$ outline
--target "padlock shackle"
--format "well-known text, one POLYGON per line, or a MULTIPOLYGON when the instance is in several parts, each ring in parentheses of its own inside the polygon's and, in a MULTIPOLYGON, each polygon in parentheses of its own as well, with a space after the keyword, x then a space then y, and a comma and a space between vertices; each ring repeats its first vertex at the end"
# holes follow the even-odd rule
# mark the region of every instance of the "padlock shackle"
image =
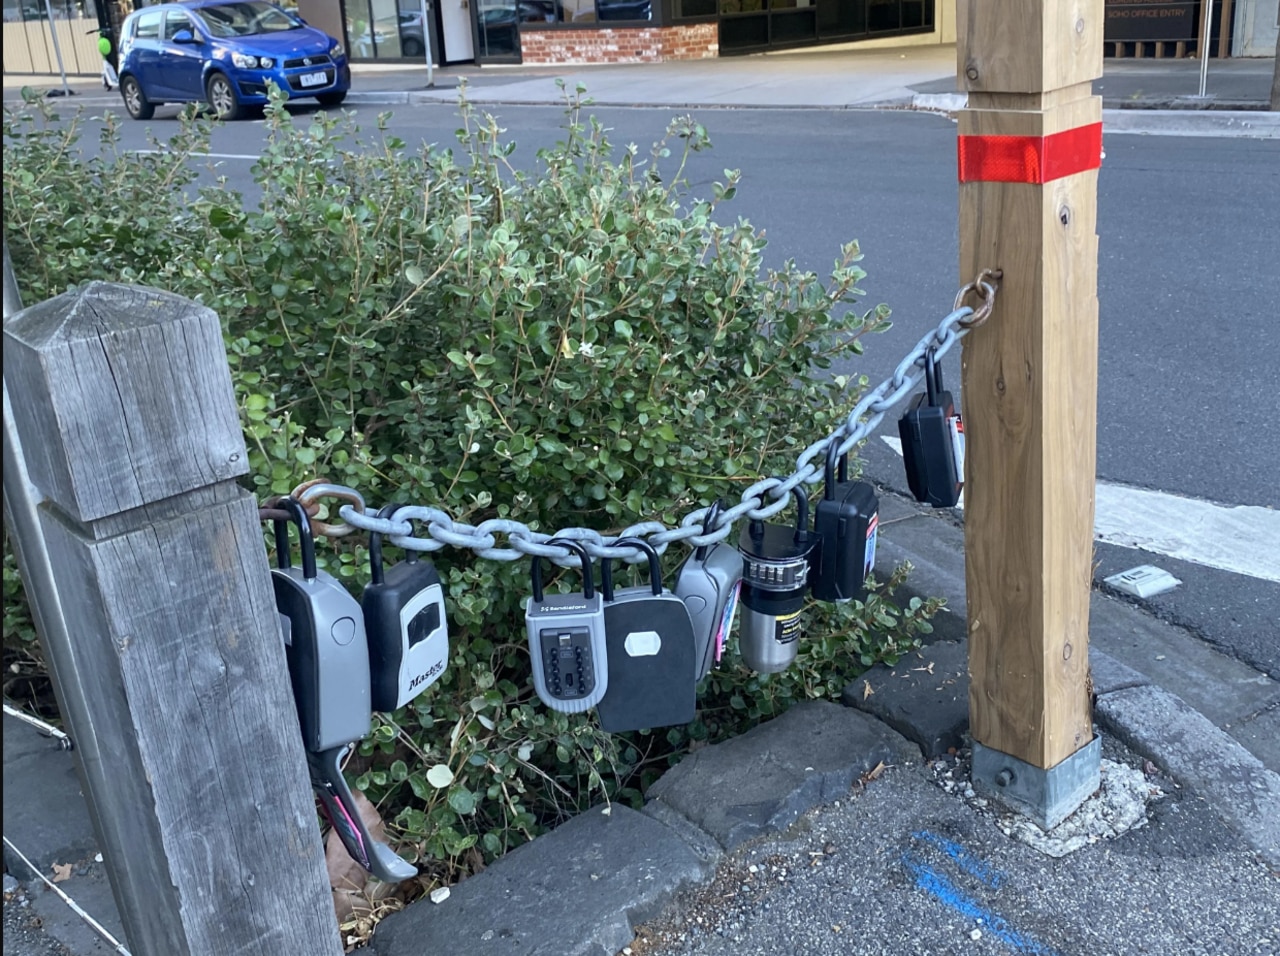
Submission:
POLYGON ((941 370, 936 357, 936 346, 927 350, 925 354, 925 380, 928 405, 932 407, 937 407, 942 388, 941 370))
POLYGON ((794 540, 798 544, 809 529, 809 497, 803 488, 797 485, 792 491, 797 507, 797 517, 794 540))
POLYGON ((842 483, 847 481, 848 455, 838 455, 839 440, 833 437, 828 447, 824 472, 824 500, 834 500, 834 486, 837 482, 842 483), (837 458, 838 460, 838 478, 837 475, 837 458))
MULTIPOLYGON (((292 523, 298 525, 303 575, 306 580, 315 580, 317 576, 316 557, 309 517, 303 505, 293 497, 285 497, 279 501, 278 506, 289 513, 292 523)), ((282 528, 278 522, 276 530, 277 549, 284 557, 281 567, 286 568, 290 567, 288 553, 287 528, 282 528), (281 540, 281 530, 283 530, 285 547, 283 551, 279 551, 281 540)))
MULTIPOLYGON (((704 535, 709 533, 713 530, 712 526, 718 518, 722 510, 722 499, 717 498, 709 507, 702 523, 702 531, 704 535)), ((710 545, 702 545, 695 549, 694 554, 695 558, 700 561, 705 561, 710 549, 710 545)))
POLYGON ((278 518, 273 520, 273 528, 277 558, 277 567, 282 570, 287 570, 292 566, 290 550, 291 551, 288 528, 290 523, 288 519, 278 518))
MULTIPOLYGON (((382 547, 382 536, 381 532, 371 531, 369 535, 369 552, 371 583, 378 585, 384 584, 384 573, 382 547)), ((376 517, 389 520, 402 505, 398 503, 389 503, 378 511, 376 517)))
MULTIPOLYGON (((648 559, 651 589, 654 596, 661 596, 663 592, 660 558, 656 550, 649 542, 637 537, 620 538, 612 543, 612 547, 633 547, 645 554, 648 559)), ((614 600, 614 594, 611 567, 612 562, 607 558, 602 560, 602 590, 606 604, 614 600)))
MULTIPOLYGON (((559 545, 577 553, 582 564, 583 593, 585 598, 590 599, 594 597, 595 590, 590 557, 581 543, 572 539, 562 538, 554 538, 547 541, 546 545, 559 545)), ((531 582, 534 601, 540 603, 544 597, 544 592, 541 567, 542 558, 534 556, 531 582)))

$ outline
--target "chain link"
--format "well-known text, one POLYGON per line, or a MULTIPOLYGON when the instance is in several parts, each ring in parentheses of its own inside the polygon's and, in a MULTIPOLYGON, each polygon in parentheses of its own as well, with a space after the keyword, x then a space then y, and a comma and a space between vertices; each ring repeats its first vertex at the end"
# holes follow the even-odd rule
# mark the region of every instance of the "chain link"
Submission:
MULTIPOLYGON (((939 361, 961 338, 990 318, 998 290, 1001 271, 987 269, 959 290, 954 309, 905 356, 890 377, 862 396, 841 425, 827 436, 803 449, 790 476, 762 478, 744 490, 738 503, 719 512, 714 528, 705 526, 710 508, 700 508, 687 514, 676 529, 655 521, 638 522, 614 536, 604 536, 594 529, 570 527, 551 533, 538 532, 515 520, 489 519, 476 526, 457 522, 439 508, 405 505, 385 519, 368 509, 359 491, 319 479, 300 484, 293 493, 312 514, 321 498, 335 498, 344 502, 337 511, 343 522, 311 520, 315 534, 337 538, 359 531, 384 535, 392 545, 419 552, 434 552, 446 546, 469 549, 484 559, 507 562, 533 557, 546 558, 561 566, 576 567, 581 560, 566 547, 545 544, 555 537, 578 541, 592 558, 640 563, 648 557, 636 547, 614 547, 612 542, 632 536, 644 539, 661 555, 670 544, 683 543, 695 548, 723 542, 740 519, 765 520, 783 511, 790 503, 794 489, 819 483, 824 477, 826 453, 833 442, 838 442, 837 455, 845 455, 870 436, 889 412, 907 398, 922 382, 928 352, 939 361), (963 302, 972 293, 981 302, 976 310, 963 302), (426 526, 426 537, 414 535, 415 524, 426 526), (508 547, 498 547, 498 535, 506 535, 508 547)), ((275 508, 276 499, 268 499, 261 511, 264 518, 286 515, 275 508)))

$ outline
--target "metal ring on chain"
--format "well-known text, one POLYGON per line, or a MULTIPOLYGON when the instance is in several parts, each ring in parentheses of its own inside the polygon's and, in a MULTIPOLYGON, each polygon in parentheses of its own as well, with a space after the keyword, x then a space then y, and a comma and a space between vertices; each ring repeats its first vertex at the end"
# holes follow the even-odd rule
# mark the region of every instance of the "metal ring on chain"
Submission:
POLYGON ((980 306, 974 312, 973 317, 962 323, 963 328, 970 330, 978 327, 985 323, 992 313, 998 285, 1004 274, 1001 269, 983 269, 974 281, 967 284, 960 289, 955 301, 955 309, 959 309, 965 297, 971 292, 976 293, 981 301, 980 306))
MULTIPOLYGON (((365 509, 365 501, 358 491, 352 488, 317 479, 301 483, 294 489, 293 496, 305 506, 326 497, 332 497, 347 502, 355 511, 363 513, 365 509)), ((345 522, 340 524, 320 521, 312 518, 311 522, 313 533, 333 538, 346 536, 357 530, 356 526, 345 522)))

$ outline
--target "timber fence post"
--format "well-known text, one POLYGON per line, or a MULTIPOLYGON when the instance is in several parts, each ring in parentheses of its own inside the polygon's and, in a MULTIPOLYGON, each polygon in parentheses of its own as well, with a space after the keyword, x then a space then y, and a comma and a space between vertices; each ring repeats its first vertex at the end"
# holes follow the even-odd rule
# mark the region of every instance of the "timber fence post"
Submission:
POLYGON ((965 527, 973 784, 1027 813, 1047 829, 1075 810, 1099 785, 1100 743, 1092 734, 1088 671, 1088 638, 1093 549, 1098 340, 1096 200, 1101 151, 1101 102, 1091 89, 1103 66, 1104 0, 959 0, 957 57, 960 87, 968 91, 969 108, 959 116, 960 279, 966 282, 987 266, 1003 270, 1000 293, 989 323, 963 340, 963 402, 967 443, 965 527))
MULTIPOLYGON (((32 488, 66 631, 43 634, 114 892, 133 956, 337 956, 341 950, 255 501, 235 480, 247 472, 247 458, 217 314, 187 299, 148 288, 98 282, 4 317, 5 394, 32 488)), ((6 459, 5 492, 10 497, 10 467, 6 459)))

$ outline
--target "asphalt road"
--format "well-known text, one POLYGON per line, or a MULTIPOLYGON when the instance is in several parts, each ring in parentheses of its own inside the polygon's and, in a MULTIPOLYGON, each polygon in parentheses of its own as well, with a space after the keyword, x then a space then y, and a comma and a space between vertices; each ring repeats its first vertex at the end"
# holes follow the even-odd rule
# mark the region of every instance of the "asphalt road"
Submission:
MULTIPOLYGON (((1280 506, 1275 467, 1280 451, 1280 417, 1274 413, 1280 388, 1275 319, 1280 296, 1280 141, 1109 134, 1099 187, 1099 294, 1101 310, 1098 452, 1099 479, 1228 504, 1280 506)), ((722 221, 741 215, 766 233, 770 266, 793 257, 801 266, 825 274, 848 239, 858 238, 864 253, 866 303, 892 306, 894 329, 866 342, 868 352, 851 367, 877 382, 889 374, 905 351, 949 310, 958 282, 954 123, 941 115, 907 112, 707 109, 698 112, 716 148, 694 157, 687 170, 695 195, 705 196, 726 167, 743 170, 737 198, 722 207, 722 221)), ((1279 672, 1280 585, 1188 564, 1174 571, 1188 586, 1162 599, 1160 612, 1266 671, 1279 672)), ((233 186, 254 195, 250 166, 265 137, 262 121, 245 121, 216 130, 211 157, 233 186)), ((514 163, 532 165, 535 150, 558 139, 564 117, 560 108, 520 106, 493 110, 518 146, 514 163)), ((452 106, 426 105, 394 107, 388 129, 406 141, 453 145, 457 118, 452 106)), ((595 109, 616 146, 635 141, 644 157, 674 114, 668 109, 595 109)), ((869 477, 901 490, 905 484, 899 458, 874 439, 864 450, 869 477)), ((146 125, 124 120, 125 148, 146 148, 145 127, 164 137, 176 128, 176 107, 165 107, 146 125)), ((1116 548, 1102 553, 1112 571, 1147 562, 1151 556, 1116 548)), ((387 107, 361 106, 353 112, 366 132, 387 107)), ((959 362, 945 362, 948 385, 959 391, 959 362)), ((297 120, 306 123, 308 107, 300 107, 297 120)))
MULTIPOLYGON (((1099 412, 1099 477, 1123 483, 1238 504, 1280 505, 1272 458, 1280 445, 1280 422, 1272 400, 1280 389, 1280 362, 1271 355, 1276 304, 1280 298, 1280 144, 1275 141, 1109 135, 1099 189, 1101 340, 1099 412)), ((697 116, 708 128, 716 148, 689 163, 694 192, 704 195, 726 167, 745 174, 736 200, 722 207, 726 216, 743 215, 767 234, 770 265, 790 258, 819 272, 829 269, 843 242, 856 237, 862 243, 868 303, 886 302, 893 309, 895 329, 871 342, 857 368, 877 381, 891 371, 903 352, 948 310, 958 282, 954 124, 943 116, 915 113, 800 110, 705 110, 697 116)), ((557 108, 521 106, 494 110, 518 146, 517 161, 532 162, 533 149, 556 140, 563 113, 557 108)), ((392 115, 389 129, 406 141, 453 144, 454 111, 442 106, 399 106, 392 115)), ((635 141, 645 154, 673 114, 667 110, 601 109, 594 112, 612 129, 615 145, 635 141)), ((214 137, 214 153, 256 155, 264 136, 260 120, 227 125, 214 137)), ((250 185, 249 159, 221 159, 233 187, 250 185)), ((126 148, 146 148, 142 125, 125 120, 126 148)), ((162 136, 177 126, 170 106, 148 125, 162 136)), ((366 130, 385 106, 355 109, 366 130)), ((958 367, 950 367, 951 381, 958 387, 958 367)))

